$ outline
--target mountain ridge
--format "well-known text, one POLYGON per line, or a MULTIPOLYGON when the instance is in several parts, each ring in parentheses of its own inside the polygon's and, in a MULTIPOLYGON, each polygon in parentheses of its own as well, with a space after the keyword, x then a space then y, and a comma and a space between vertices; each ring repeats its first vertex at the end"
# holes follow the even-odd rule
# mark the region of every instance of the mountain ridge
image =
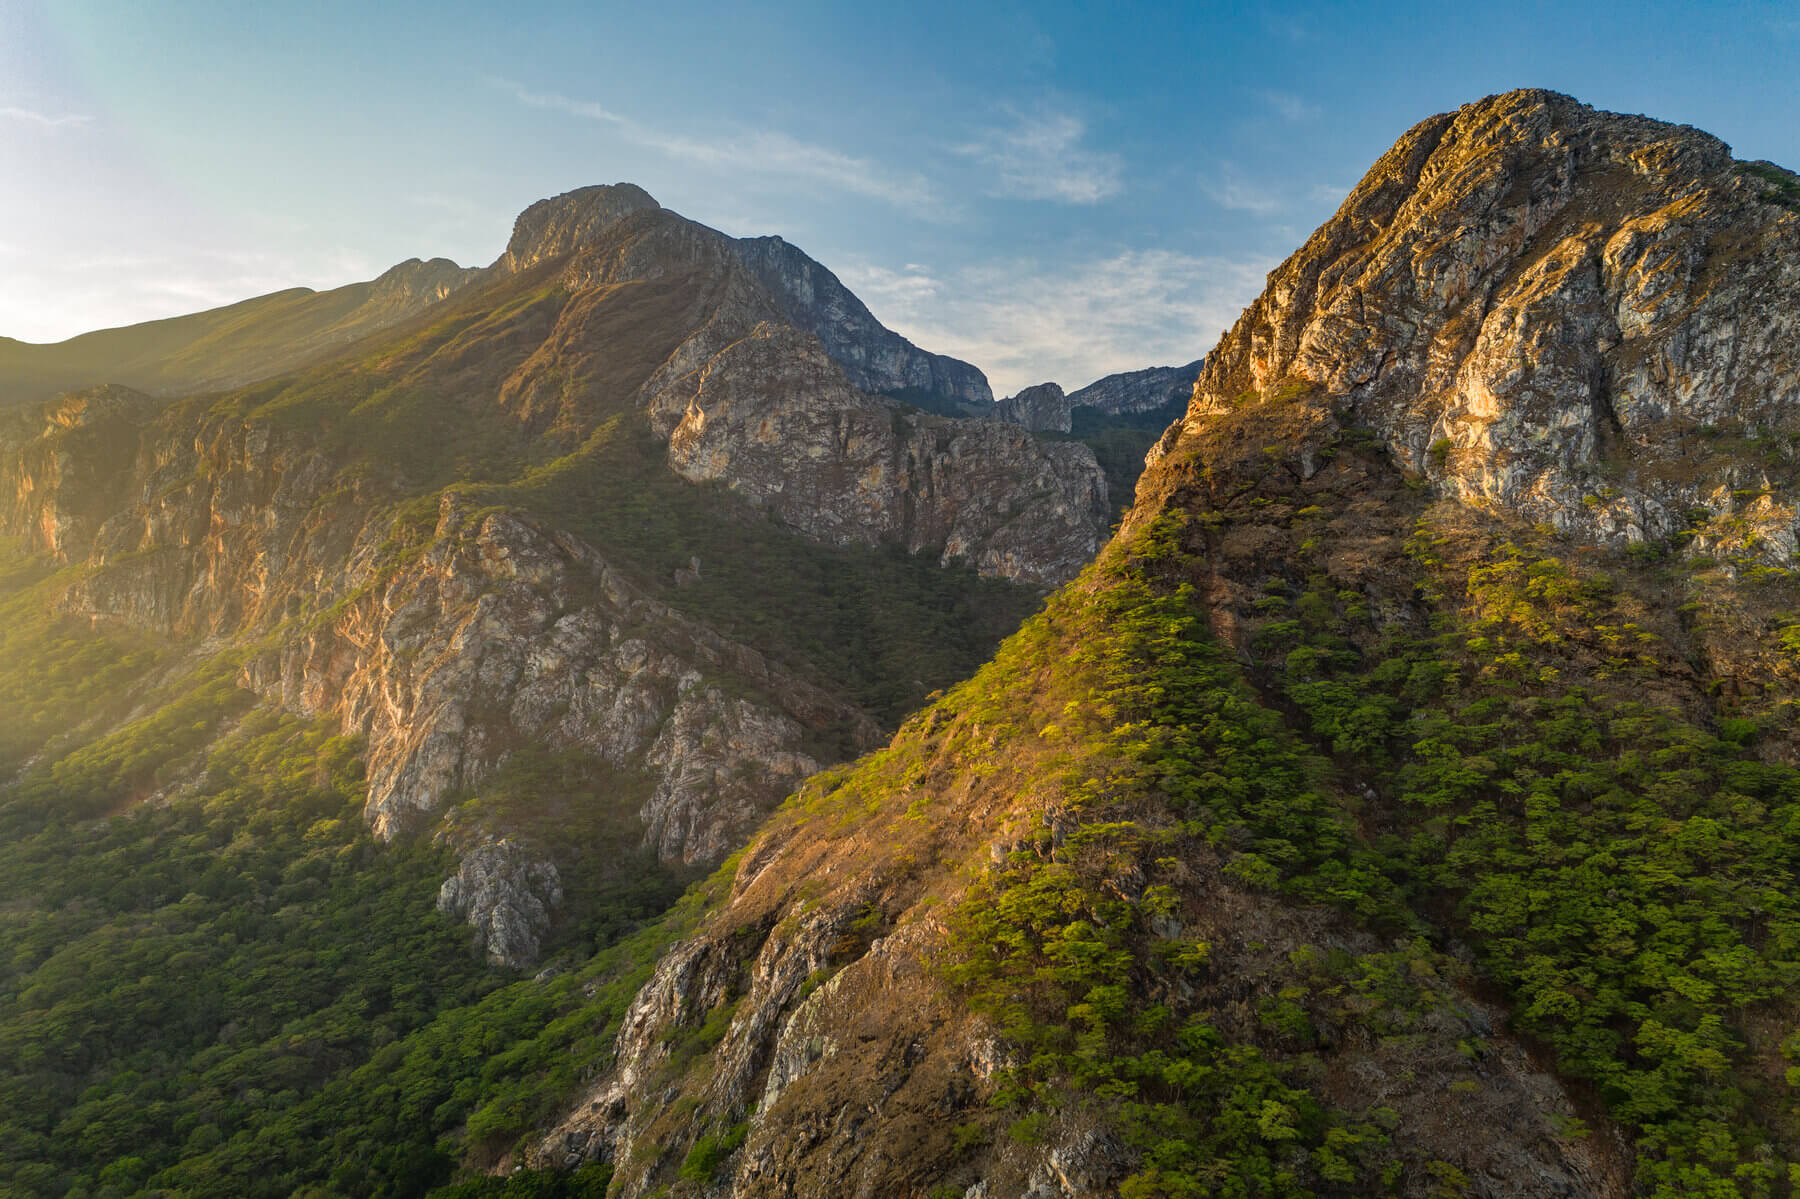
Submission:
POLYGON ((1288 1192, 1509 1195, 1764 1194, 1800 1150, 1800 1113, 1781 1079, 1800 895, 1785 820, 1800 796, 1791 501, 1800 418, 1791 315, 1769 300, 1800 265, 1800 220, 1710 136, 1528 89, 1429 119, 1401 138, 1207 357, 1185 415, 1161 437, 1119 536, 978 675, 909 721, 885 750, 811 780, 718 882, 712 911, 667 954, 623 1018, 607 1069, 530 1155, 544 1167, 606 1162, 616 1193, 1186 1194, 1209 1182, 1288 1192), (1697 494, 1705 510, 1664 519, 1697 494))

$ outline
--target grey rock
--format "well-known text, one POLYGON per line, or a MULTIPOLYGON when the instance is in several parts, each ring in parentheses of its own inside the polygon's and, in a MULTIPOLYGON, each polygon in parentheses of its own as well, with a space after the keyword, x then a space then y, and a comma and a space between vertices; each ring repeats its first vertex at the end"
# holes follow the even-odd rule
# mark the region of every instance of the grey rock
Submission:
POLYGON ((1072 417, 1072 404, 1059 385, 1053 382, 1045 382, 1025 389, 998 402, 995 408, 995 419, 1021 426, 1032 432, 1070 432, 1072 417))
MULTIPOLYGON (((1737 170, 1725 143, 1696 129, 1594 110, 1566 96, 1535 90, 1496 96, 1420 123, 1378 162, 1341 207, 1269 280, 1268 287, 1206 361, 1183 425, 1191 426, 1248 399, 1318 394, 1380 434, 1399 463, 1452 497, 1503 508, 1581 538, 1616 545, 1667 536, 1704 510, 1693 552, 1728 553, 1779 566, 1790 561, 1798 540, 1793 496, 1767 495, 1734 512, 1731 493, 1766 485, 1739 454, 1711 452, 1695 431, 1715 427, 1751 437, 1800 429, 1800 310, 1786 300, 1800 290, 1800 216, 1770 200, 1760 181, 1737 170)), ((1180 442, 1176 425, 1152 453, 1152 459, 1180 442)))
POLYGON ((504 838, 463 851, 456 873, 442 883, 437 900, 438 910, 475 928, 491 963, 520 968, 536 961, 542 936, 549 930, 554 912, 563 900, 560 876, 554 864, 504 838))
POLYGON ((1155 367, 1109 375, 1069 394, 1068 399, 1071 406, 1092 408, 1110 415, 1122 415, 1155 410, 1176 400, 1189 398, 1205 360, 1201 359, 1183 366, 1155 367))
POLYGON ((817 336, 828 354, 842 366, 852 386, 867 392, 884 393, 911 390, 931 393, 951 403, 983 410, 994 401, 986 375, 969 363, 924 351, 880 324, 863 303, 826 268, 778 236, 737 240, 735 244, 738 254, 775 298, 783 316, 794 326, 817 336))

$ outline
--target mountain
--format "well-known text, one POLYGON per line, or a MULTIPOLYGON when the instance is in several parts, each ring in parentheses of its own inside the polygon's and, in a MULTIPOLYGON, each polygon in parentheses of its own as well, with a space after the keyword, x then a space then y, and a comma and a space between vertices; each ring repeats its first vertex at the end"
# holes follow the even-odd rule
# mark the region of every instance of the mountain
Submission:
MULTIPOLYGON (((1692 129, 1596 111, 1560 94, 1522 90, 1428 119, 1400 138, 1208 356, 1184 415, 1159 441, 1118 537, 974 676, 913 716, 883 750, 811 778, 696 898, 629 1007, 604 1009, 610 1039, 580 1095, 527 1154, 533 1165, 611 1179, 609 1195, 1766 1195, 1786 1193, 1800 1141, 1792 1068, 1800 962, 1800 600, 1794 558, 1800 332, 1786 303, 1800 272, 1800 181, 1692 129)), ((587 986, 625 977, 601 963, 587 986)))
POLYGON ((1046 382, 1025 389, 998 402, 995 414, 999 420, 1020 425, 1034 432, 1069 432, 1071 427, 1071 406, 1061 387, 1053 382, 1046 382))
POLYGON ((1073 394, 1065 394, 1054 381, 1036 385, 998 402, 992 412, 997 419, 1029 429, 1040 437, 1076 441, 1092 450, 1106 477, 1115 523, 1128 506, 1149 451, 1163 431, 1184 412, 1202 361, 1183 367, 1155 368, 1107 376, 1073 394))
MULTIPOLYGON (((468 1122, 477 1154, 547 1118, 595 1033, 547 1018, 544 998, 594 999, 570 965, 638 952, 686 885, 736 849, 769 810, 813 772, 874 746, 930 693, 963 677, 1057 584, 1090 560, 1105 530, 1106 481, 1085 446, 1041 444, 1016 426, 939 416, 856 388, 817 333, 798 326, 735 242, 625 185, 577 190, 526 209, 499 259, 442 298, 314 363, 211 394, 161 395, 112 381, 0 412, 0 991, 0 1187, 31 1195, 152 1187, 187 1194, 287 1194, 309 1181, 343 1192, 419 1193, 450 1175, 437 1121, 468 1122), (440 1053, 430 1107, 392 1136, 345 1112, 384 1093, 357 1071, 391 1075, 406 1038, 474 1021, 488 1046, 550 1034, 503 1096, 482 1093, 473 1040, 440 1053), (361 1146, 321 1156, 295 1119, 299 1104, 361 1146)), ((283 340, 286 326, 250 302, 237 345, 283 340)))
POLYGON ((57 393, 115 383, 164 396, 226 389, 295 369, 413 316, 482 275, 438 257, 426 263, 414 258, 392 268, 376 279, 321 292, 296 287, 200 313, 84 334, 55 344, 33 344, 0 337, 0 409, 45 401, 57 393))
POLYGON ((850 383, 862 391, 924 401, 921 405, 955 415, 984 412, 994 398, 984 374, 966 362, 920 350, 910 342, 880 325, 864 305, 830 271, 778 236, 737 240, 736 251, 774 297, 790 324, 816 335, 826 350, 843 368, 850 383))
POLYGON ((1120 416, 1159 410, 1177 401, 1185 405, 1204 363, 1203 359, 1182 366, 1156 367, 1108 375, 1068 395, 1071 407, 1086 407, 1111 416, 1120 416))

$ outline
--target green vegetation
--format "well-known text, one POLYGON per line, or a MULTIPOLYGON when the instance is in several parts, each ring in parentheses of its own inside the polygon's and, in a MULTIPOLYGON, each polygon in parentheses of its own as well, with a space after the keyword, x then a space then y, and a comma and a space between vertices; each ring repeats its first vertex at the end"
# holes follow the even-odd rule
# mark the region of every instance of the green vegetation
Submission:
MULTIPOLYGON (((1078 406, 1072 410, 1072 426, 1067 438, 1089 446, 1105 474, 1112 510, 1112 520, 1116 523, 1131 506, 1146 455, 1170 424, 1185 413, 1187 400, 1179 397, 1158 408, 1144 412, 1114 415, 1086 406, 1078 406)), ((1044 434, 1046 438, 1063 439, 1062 435, 1044 434)))
MULTIPOLYGON (((1366 594, 1335 582, 1313 529, 1323 509, 1286 510, 1237 481, 1224 490, 1244 516, 1171 516, 1056 600, 944 707, 1005 729, 1030 725, 1018 689, 1049 684, 1065 709, 1039 736, 1066 748, 1059 772, 1033 782, 1062 805, 1057 825, 975 880, 954 921, 960 958, 949 975, 1019 1050, 998 1100, 1034 1113, 1096 1103, 1143 1159, 1124 1194, 1298 1194, 1342 1184, 1378 1191, 1403 1179, 1452 1179, 1451 1166, 1408 1158, 1387 1112, 1348 1109, 1318 1089, 1321 1029, 1356 1018, 1381 1038, 1404 1031, 1477 980, 1509 997, 1516 1031, 1540 1043, 1632 1138, 1638 1188, 1656 1197, 1787 1195, 1790 1160, 1800 1160, 1800 1042, 1791 995, 1800 978, 1800 770, 1757 755, 1762 720, 1721 710, 1710 728, 1660 696, 1666 653, 1617 578, 1562 556, 1551 543, 1497 543, 1484 558, 1476 530, 1420 528, 1409 549, 1436 626, 1422 632, 1376 626, 1366 594), (1256 1029, 1229 1026, 1164 998, 1187 987, 1204 994, 1212 948, 1173 920, 1184 873, 1212 853, 1236 884, 1335 915, 1398 948, 1378 954, 1298 949, 1288 972, 1265 980, 1256 1029), (1269 557, 1249 622, 1250 661, 1221 652, 1188 583, 1235 519, 1293 522, 1285 550, 1269 557), (1477 978, 1442 950, 1468 945, 1477 978)), ((1672 570, 1641 555, 1617 570, 1672 570)))
POLYGON ((1735 168, 1740 174, 1754 178, 1768 186, 1762 198, 1781 206, 1800 211, 1800 177, 1773 164, 1761 161, 1737 163, 1735 168))
POLYGON ((55 616, 51 603, 73 572, 58 572, 47 555, 26 555, 16 543, 0 542, 0 695, 7 696, 4 719, 0 721, 0 777, 9 776, 48 743, 64 744, 97 717, 125 715, 121 703, 129 685, 161 662, 168 651, 149 637, 120 632, 96 632, 75 619, 55 616))
MULTIPOLYGON (((650 780, 525 745, 477 789, 454 796, 443 842, 376 845, 365 832, 359 745, 318 725, 270 713, 237 685, 248 647, 203 659, 193 647, 55 616, 57 596, 81 575, 7 546, 0 555, 0 779, 0 1049, 0 1194, 413 1195, 578 1195, 604 1192, 604 1170, 457 1182, 458 1169, 489 1167, 550 1119, 609 1049, 620 1016, 664 946, 691 925, 721 882, 676 903, 684 881, 643 852, 637 815, 650 780), (460 837, 498 832, 550 855, 566 896, 543 976, 516 980, 489 967, 434 903, 460 837)), ((631 333, 585 377, 548 376, 527 361, 572 300, 542 278, 523 277, 462 297, 358 355, 229 394, 172 402, 157 420, 228 431, 236 418, 315 444, 335 469, 312 519, 390 502, 395 520, 384 563, 398 567, 431 543, 442 496, 454 491, 471 510, 512 510, 580 535, 648 592, 891 722, 972 669, 1039 599, 1036 592, 886 549, 821 548, 722 491, 677 480, 635 406, 635 391, 680 335, 681 281, 582 298, 597 329, 611 321, 631 333)), ((685 1167, 708 1173, 743 1139, 741 1129, 716 1129, 685 1167)), ((821 729, 816 750, 828 756, 854 748, 853 731, 821 729)), ((709 1025, 681 1049, 690 1058, 711 1048, 709 1025)))
MULTIPOLYGON (((467 931, 436 914, 433 901, 451 855, 430 844, 375 845, 364 830, 359 745, 313 723, 256 711, 206 754, 204 780, 172 801, 101 821, 77 820, 44 800, 51 784, 39 782, 0 808, 9 835, 0 851, 0 1186, 22 1195, 131 1193, 145 1187, 195 1196, 285 1196, 310 1183, 342 1195, 416 1195, 448 1181, 461 1160, 487 1161, 546 1120, 608 1047, 617 1021, 663 946, 690 924, 707 890, 646 927, 675 895, 666 876, 621 865, 608 853, 607 828, 566 877, 581 936, 602 948, 563 941, 586 962, 555 977, 509 983, 470 951, 467 931)), ((568 762, 533 760, 497 780, 495 809, 535 783, 547 794, 585 781, 568 762)), ((502 1194, 569 1196, 603 1193, 605 1180, 594 1174, 509 1181, 502 1194)))
POLYGON ((1635 695, 1635 680, 1656 676, 1655 639, 1621 612, 1614 581, 1538 549, 1507 544, 1460 576, 1434 556, 1440 543, 1424 527, 1412 551, 1446 595, 1435 637, 1393 640, 1365 659, 1342 636, 1354 614, 1321 581, 1300 596, 1294 644, 1279 672, 1280 685, 1320 741, 1360 776, 1395 779, 1376 847, 1417 910, 1447 911, 1490 977, 1512 994, 1517 1027, 1553 1047, 1563 1073, 1592 1083, 1612 1116, 1636 1133, 1639 1184, 1652 1195, 1782 1194, 1787 1172, 1758 1147, 1795 1142, 1795 1108, 1788 1082, 1769 1079, 1745 1035, 1753 1024, 1793 1018, 1783 998, 1800 979, 1800 912, 1792 869, 1800 856, 1800 771, 1758 759, 1755 721, 1721 720, 1713 732, 1635 695))
MULTIPOLYGON (((1007 1073, 995 1102, 1053 1109, 1098 1099, 1142 1166, 1120 1186, 1126 1196, 1234 1194, 1304 1195, 1317 1187, 1373 1180, 1390 1158, 1385 1134, 1372 1117, 1334 1109, 1308 1090, 1302 1069, 1160 998, 1205 979, 1209 944, 1179 934, 1176 882, 1208 845, 1243 845, 1226 870, 1249 886, 1297 880, 1308 899, 1342 897, 1373 914, 1391 906, 1392 888, 1348 853, 1354 831, 1314 785, 1309 757, 1210 642, 1190 591, 1172 578, 1181 565, 1180 522, 1167 519, 1099 569, 1102 589, 1069 589, 1007 645, 994 667, 969 685, 977 706, 998 702, 980 690, 1002 679, 1036 675, 1028 661, 1065 654, 1075 663, 1077 689, 1053 735, 1072 747, 1063 777, 1052 780, 1068 805, 1065 836, 1012 852, 1004 867, 979 878, 957 910, 954 925, 960 960, 948 975, 1021 1051, 1023 1065, 1007 1073)), ((1303 1010, 1272 1017, 1278 1029, 1307 1023, 1303 1010)), ((1036 1136, 1029 1114, 1012 1127, 1014 1140, 1036 1136)))

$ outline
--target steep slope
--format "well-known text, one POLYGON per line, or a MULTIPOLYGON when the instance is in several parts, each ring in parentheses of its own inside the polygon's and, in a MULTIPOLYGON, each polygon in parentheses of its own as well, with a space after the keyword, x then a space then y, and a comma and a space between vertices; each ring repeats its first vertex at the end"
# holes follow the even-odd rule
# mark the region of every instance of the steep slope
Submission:
POLYGON ((1513 92, 1422 123, 1389 152, 1208 357, 1186 415, 1162 440, 1119 537, 975 678, 912 719, 884 751, 811 780, 718 882, 711 908, 625 1011, 601 1075, 530 1155, 546 1167, 605 1162, 615 1194, 1199 1195, 1203 1194, 1786 1195, 1800 1141, 1792 1078, 1800 960, 1799 623, 1791 537, 1799 414, 1792 313, 1779 303, 1800 264, 1800 225, 1776 176, 1693 130, 1596 112, 1550 92, 1513 92))
POLYGON ((319 292, 297 287, 199 313, 85 334, 55 344, 33 344, 0 337, 0 408, 42 402, 59 392, 115 383, 161 396, 227 389, 287 371, 327 356, 362 338, 394 326, 480 277, 482 272, 437 257, 425 263, 415 258, 397 265, 374 280, 319 292))
POLYGON ((1059 385, 1051 381, 1026 388, 996 404, 996 414, 1000 420, 1020 425, 1034 432, 1069 432, 1071 421, 1071 403, 1059 385))
POLYGON ((501 260, 450 296, 332 360, 220 395, 168 399, 108 384, 0 415, 0 1009, 0 1188, 35 1195, 149 1187, 194 1195, 288 1194, 313 1182, 343 1193, 418 1193, 447 1178, 456 1152, 484 1162, 541 1120, 569 1089, 632 968, 690 915, 645 928, 809 773, 868 748, 935 689, 963 676, 1099 543, 1107 494, 1097 465, 1081 447, 1042 447, 1017 428, 937 417, 854 389, 815 336, 792 325, 728 238, 666 211, 636 188, 601 188, 555 198, 524 213, 501 260), (402 1076, 406 1098, 379 1111, 366 1106, 402 1076))
POLYGON ((899 396, 924 407, 953 414, 984 413, 994 398, 984 374, 968 363, 923 351, 879 324, 863 303, 829 271, 779 236, 737 240, 736 252, 775 298, 789 324, 817 336, 827 353, 842 366, 851 385, 866 392, 899 396))

